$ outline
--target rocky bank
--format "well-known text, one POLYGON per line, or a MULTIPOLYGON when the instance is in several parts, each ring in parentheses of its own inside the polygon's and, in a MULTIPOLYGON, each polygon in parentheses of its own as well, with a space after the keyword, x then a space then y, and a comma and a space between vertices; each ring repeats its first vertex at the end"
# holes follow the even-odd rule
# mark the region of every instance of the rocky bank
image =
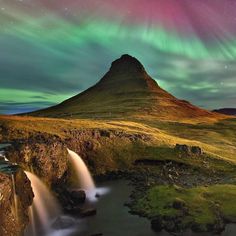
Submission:
MULTIPOLYGON (((16 174, 16 194, 19 202, 18 209, 18 220, 14 213, 14 197, 11 177, 0 173, 0 185, 1 193, 0 197, 1 201, 0 210, 0 236, 22 235, 25 228, 29 222, 28 211, 28 207, 32 204, 33 194, 30 183, 26 176, 22 170, 27 170, 33 172, 39 176, 50 188, 54 190, 63 204, 68 204, 64 197, 69 194, 66 190, 68 183, 73 185, 73 168, 71 168, 68 156, 67 147, 80 155, 88 165, 94 175, 104 175, 108 172, 128 168, 131 163, 122 161, 123 155, 120 151, 121 145, 125 152, 129 153, 130 158, 135 157, 135 146, 140 145, 151 140, 151 137, 141 133, 132 134, 121 131, 97 129, 85 130, 87 129, 79 130, 74 129, 70 130, 65 130, 65 138, 54 135, 39 133, 29 134, 27 139, 16 140, 9 138, 4 140, 12 145, 6 148, 5 156, 13 163, 17 163, 21 168, 16 174)), ((5 137, 12 137, 6 134, 5 137)))

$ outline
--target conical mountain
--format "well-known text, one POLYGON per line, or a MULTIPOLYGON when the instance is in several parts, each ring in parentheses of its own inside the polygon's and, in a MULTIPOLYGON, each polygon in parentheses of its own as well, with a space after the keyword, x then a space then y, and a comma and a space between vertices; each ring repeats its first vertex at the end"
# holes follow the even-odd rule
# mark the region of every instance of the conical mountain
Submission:
POLYGON ((201 109, 185 101, 176 98, 161 88, 159 86, 147 73, 142 64, 135 58, 129 55, 124 55, 113 62, 109 70, 99 82, 85 91, 65 101, 58 105, 31 113, 30 115, 51 117, 74 118, 125 118, 129 117, 144 118, 157 118, 167 120, 190 119, 207 118, 214 118, 218 116, 214 113, 201 109))

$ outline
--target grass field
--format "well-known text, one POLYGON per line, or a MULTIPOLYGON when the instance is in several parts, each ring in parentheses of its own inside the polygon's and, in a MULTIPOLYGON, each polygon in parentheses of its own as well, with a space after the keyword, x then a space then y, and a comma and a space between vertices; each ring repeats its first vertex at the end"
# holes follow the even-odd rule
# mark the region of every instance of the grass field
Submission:
POLYGON ((182 144, 195 145, 199 146, 207 153, 218 158, 236 163, 236 119, 231 119, 221 120, 217 122, 209 122, 192 124, 184 123, 148 120, 141 121, 113 120, 69 119, 71 120, 44 118, 27 117, 11 116, 0 116, 0 125, 1 129, 0 138, 1 142, 26 138, 37 133, 42 133, 56 135, 63 139, 69 134, 65 132, 65 130, 74 129, 98 129, 119 130, 130 133, 141 133, 146 134, 152 137, 152 142, 148 145, 159 147, 165 146, 168 147, 172 147, 177 143, 182 144))

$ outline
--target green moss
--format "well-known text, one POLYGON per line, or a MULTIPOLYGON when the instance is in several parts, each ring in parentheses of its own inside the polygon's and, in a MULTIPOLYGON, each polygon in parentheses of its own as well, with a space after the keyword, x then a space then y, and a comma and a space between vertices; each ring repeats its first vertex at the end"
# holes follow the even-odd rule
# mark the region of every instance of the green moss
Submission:
POLYGON ((182 228, 186 228, 190 225, 198 225, 198 228, 202 231, 207 231, 209 225, 217 224, 221 218, 227 219, 233 221, 236 219, 236 208, 235 204, 236 192, 236 185, 212 185, 214 186, 204 187, 203 186, 186 189, 176 186, 156 186, 150 189, 145 196, 137 201, 133 208, 137 212, 139 212, 150 218, 171 216, 173 218, 180 216, 182 228), (174 202, 180 202, 182 206, 178 207, 174 206, 174 202))

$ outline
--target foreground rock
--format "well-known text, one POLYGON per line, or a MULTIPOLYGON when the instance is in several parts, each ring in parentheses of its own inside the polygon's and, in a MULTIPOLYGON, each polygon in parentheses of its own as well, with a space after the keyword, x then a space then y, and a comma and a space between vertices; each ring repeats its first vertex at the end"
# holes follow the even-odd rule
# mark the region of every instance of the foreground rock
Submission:
POLYGON ((55 190, 57 190, 57 194, 60 201, 62 205, 63 206, 67 207, 71 207, 71 208, 76 206, 81 205, 85 202, 86 198, 86 194, 84 190, 70 190, 62 188, 58 189, 55 190))
POLYGON ((29 222, 28 211, 28 207, 32 204, 33 198, 33 194, 30 183, 25 174, 20 169, 15 175, 16 190, 17 202, 17 208, 14 207, 14 192, 11 177, 0 173, 0 231, 0 236, 13 236, 22 235, 25 228, 29 222))
MULTIPOLYGON (((83 204, 85 200, 85 194, 82 192, 70 191, 66 190, 73 181, 73 172, 68 157, 67 147, 79 154, 95 175, 105 175, 109 171, 114 171, 127 168, 132 164, 128 162, 137 156, 138 150, 133 151, 137 144, 143 145, 150 141, 151 137, 147 134, 127 132, 121 130, 92 128, 92 129, 67 127, 56 125, 55 129, 53 124, 46 128, 47 124, 38 123, 30 126, 36 128, 38 124, 43 126, 39 129, 35 130, 22 129, 22 126, 6 126, 1 124, 0 131, 1 129, 0 142, 4 137, 4 142, 10 142, 12 145, 6 148, 6 156, 11 162, 16 163, 23 169, 33 171, 41 180, 47 184, 50 189, 54 190, 62 205, 68 208, 67 210, 76 215, 83 217, 96 214, 96 209, 89 209, 85 210, 81 208, 80 204, 83 204), (126 162, 123 157, 123 153, 120 150, 121 146, 126 149, 128 158, 126 162), (51 129, 54 129, 55 133, 51 132, 51 129), (118 142, 120 146, 116 146, 118 142)), ((22 217, 22 226, 11 226, 16 224, 9 209, 12 202, 12 197, 9 183, 10 179, 4 177, 4 185, 9 185, 9 196, 7 190, 1 201, 1 208, 3 204, 8 210, 3 209, 0 213, 0 222, 3 229, 1 235, 16 235, 16 232, 22 231, 26 226, 28 222, 28 213, 26 207, 24 217, 22 217)), ((27 198, 31 199, 32 190, 30 188, 29 195, 25 196, 23 203, 27 198)), ((18 186, 24 186, 24 183, 18 186)), ((2 187, 3 190, 8 187, 2 187)))
POLYGON ((69 194, 71 199, 74 203, 75 204, 80 204, 85 202, 86 198, 86 194, 84 190, 71 190, 73 191, 69 191, 69 194))

